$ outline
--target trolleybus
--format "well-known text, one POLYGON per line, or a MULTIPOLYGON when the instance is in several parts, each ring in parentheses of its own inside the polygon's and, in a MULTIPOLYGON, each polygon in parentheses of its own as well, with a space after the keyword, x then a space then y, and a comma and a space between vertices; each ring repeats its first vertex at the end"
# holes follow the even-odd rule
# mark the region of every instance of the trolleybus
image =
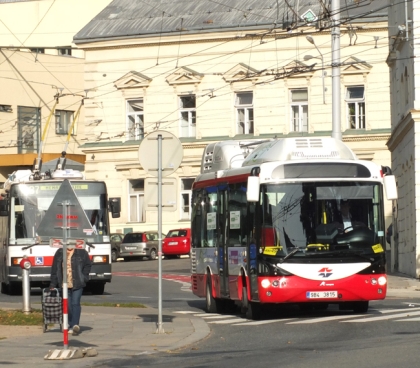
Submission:
POLYGON ((119 199, 114 199, 115 203, 108 201, 106 183, 101 181, 86 180, 80 171, 61 169, 39 175, 36 170, 20 170, 13 173, 5 183, 5 189, 0 198, 0 279, 3 293, 19 294, 22 286, 22 270, 19 264, 25 255, 31 263, 30 278, 31 287, 49 285, 52 262, 57 248, 63 246, 63 227, 68 231, 66 238, 67 243, 86 247, 92 261, 92 266, 87 287, 93 294, 102 294, 106 283, 111 281, 111 259, 110 230, 108 214, 110 208, 114 217, 119 217, 120 206, 119 199), (69 203, 67 219, 63 219, 63 207, 65 203, 69 203))
POLYGON ((358 160, 355 154, 342 142, 333 138, 287 138, 258 142, 224 141, 208 145, 203 153, 201 173, 193 183, 191 235, 192 239, 191 260, 193 293, 206 299, 207 312, 222 312, 231 304, 238 304, 249 319, 259 319, 265 306, 286 303, 298 304, 301 308, 326 308, 334 302, 341 308, 366 313, 370 300, 384 299, 387 291, 387 278, 385 270, 385 251, 384 191, 389 199, 396 199, 396 184, 389 168, 367 161, 358 160), (345 218, 342 212, 350 202, 351 219, 345 218))

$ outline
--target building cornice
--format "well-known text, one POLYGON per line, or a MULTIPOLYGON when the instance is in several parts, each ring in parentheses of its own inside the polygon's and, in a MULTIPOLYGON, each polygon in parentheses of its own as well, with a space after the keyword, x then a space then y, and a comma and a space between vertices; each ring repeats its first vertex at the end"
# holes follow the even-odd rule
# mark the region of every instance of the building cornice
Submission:
MULTIPOLYGON (((170 41, 145 42, 145 39, 142 39, 137 36, 137 40, 134 42, 134 37, 130 37, 118 39, 105 39, 89 41, 84 44, 78 43, 78 48, 85 51, 98 51, 120 49, 124 49, 163 46, 196 44, 216 42, 227 42, 243 40, 248 41, 255 38, 255 34, 244 34, 243 36, 231 35, 223 37, 210 37, 212 38, 199 37, 195 39, 183 40, 179 40, 179 36, 175 37, 170 41), (121 44, 110 44, 108 43, 125 42, 133 38, 133 43, 121 44), (100 46, 93 46, 99 43, 103 44, 100 46)), ((281 34, 277 34, 273 33, 264 35, 264 39, 286 39, 313 34, 314 32, 313 28, 308 28, 308 29, 298 33, 291 33, 285 32, 281 34)), ((388 32, 388 27, 374 27, 376 28, 358 29, 357 33, 388 32)), ((316 31, 316 35, 330 35, 331 31, 316 31)), ((342 29, 341 34, 342 35, 353 33, 342 29)), ((148 38, 159 38, 156 36, 152 37, 148 35, 148 38)))

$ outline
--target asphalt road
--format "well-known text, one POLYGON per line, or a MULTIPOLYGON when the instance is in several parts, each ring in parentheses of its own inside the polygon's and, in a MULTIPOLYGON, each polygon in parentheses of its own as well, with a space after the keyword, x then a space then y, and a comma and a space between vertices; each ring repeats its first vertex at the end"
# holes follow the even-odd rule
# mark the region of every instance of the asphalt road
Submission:
MULTIPOLYGON (((178 351, 135 356, 130 359, 101 363, 100 367, 198 367, 202 368, 227 366, 244 368, 251 367, 277 366, 299 368, 338 367, 342 368, 365 367, 393 368, 398 367, 418 367, 418 348, 420 341, 420 299, 390 298, 383 301, 371 302, 368 314, 357 315, 349 311, 339 311, 336 306, 331 306, 327 311, 303 312, 294 307, 287 307, 268 312, 264 321, 249 321, 239 313, 223 315, 211 315, 204 313, 204 300, 194 296, 188 287, 189 273, 189 259, 162 260, 162 300, 163 308, 178 313, 190 313, 205 319, 211 329, 211 333, 206 339, 178 351)), ((157 308, 158 302, 158 261, 133 261, 131 262, 117 262, 113 268, 113 282, 106 286, 105 294, 101 296, 87 294, 83 296, 82 301, 117 301, 122 302, 137 301, 157 308)), ((17 296, 0 295, 0 301, 13 301, 17 303, 21 302, 21 297, 17 296)), ((31 299, 35 304, 40 301, 40 289, 33 289, 31 299)))

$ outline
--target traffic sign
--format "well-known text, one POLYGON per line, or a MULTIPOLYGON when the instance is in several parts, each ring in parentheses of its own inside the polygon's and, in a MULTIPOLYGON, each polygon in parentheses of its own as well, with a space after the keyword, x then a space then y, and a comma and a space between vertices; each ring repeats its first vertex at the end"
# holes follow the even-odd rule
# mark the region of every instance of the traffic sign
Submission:
POLYGON ((162 139, 161 162, 161 172, 162 177, 168 176, 177 170, 181 163, 183 156, 183 150, 182 145, 178 138, 171 133, 166 131, 158 130, 147 135, 140 144, 138 154, 140 163, 144 170, 148 172, 151 175, 157 177, 158 175, 158 158, 159 154, 158 149, 158 136, 160 135, 162 139))

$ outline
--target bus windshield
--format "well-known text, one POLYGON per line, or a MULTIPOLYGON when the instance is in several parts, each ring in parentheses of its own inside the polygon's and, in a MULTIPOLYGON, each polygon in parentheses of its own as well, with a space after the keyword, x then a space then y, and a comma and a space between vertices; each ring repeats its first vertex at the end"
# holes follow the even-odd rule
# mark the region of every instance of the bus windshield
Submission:
POLYGON ((365 253, 375 252, 375 246, 383 244, 384 234, 384 228, 382 208, 382 192, 379 183, 356 182, 334 182, 271 184, 262 186, 260 205, 262 221, 261 236, 261 247, 276 247, 279 251, 271 254, 276 255, 286 255, 294 251, 293 257, 312 251, 361 250, 365 253), (306 250, 298 253, 296 249, 306 250))
MULTIPOLYGON (((25 184, 12 185, 10 195, 11 200, 10 207, 10 244, 25 244, 36 239, 48 242, 51 237, 62 237, 63 231, 62 206, 56 206, 67 196, 57 195, 63 182, 33 182, 25 184)), ((106 187, 103 182, 95 182, 73 181, 69 183, 73 190, 69 190, 73 198, 68 217, 70 222, 66 225, 72 228, 69 231, 69 238, 84 238, 88 237, 91 242, 101 241, 104 235, 109 235, 108 226, 106 187)))

